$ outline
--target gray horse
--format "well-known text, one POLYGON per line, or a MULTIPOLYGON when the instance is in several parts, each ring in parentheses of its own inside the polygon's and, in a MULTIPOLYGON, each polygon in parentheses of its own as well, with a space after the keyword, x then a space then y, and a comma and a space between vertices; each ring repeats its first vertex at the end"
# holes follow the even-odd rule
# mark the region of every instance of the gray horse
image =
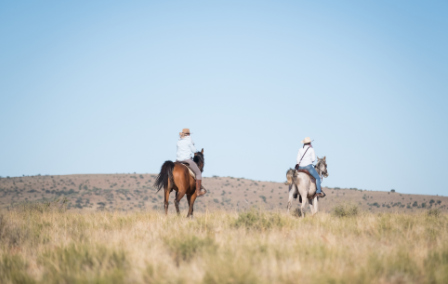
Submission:
MULTIPOLYGON (((300 195, 302 200, 301 211, 301 216, 304 217, 304 208, 309 201, 312 215, 316 214, 318 210, 318 198, 315 194, 316 190, 316 186, 315 182, 313 182, 308 174, 302 172, 298 172, 291 168, 287 171, 286 176, 287 180, 286 184, 289 185, 289 198, 287 208, 289 213, 292 204, 293 198, 297 198, 297 195, 300 195)), ((326 160, 325 156, 321 159, 317 157, 318 161, 315 167, 322 181, 322 177, 328 177, 328 174, 326 160)))

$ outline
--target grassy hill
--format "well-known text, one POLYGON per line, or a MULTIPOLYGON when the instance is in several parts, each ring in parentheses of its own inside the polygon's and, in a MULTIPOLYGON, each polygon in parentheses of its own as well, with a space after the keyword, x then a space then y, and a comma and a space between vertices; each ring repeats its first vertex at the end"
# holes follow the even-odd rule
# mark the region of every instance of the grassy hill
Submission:
MULTIPOLYGON (((152 174, 85 174, 81 175, 28 176, 9 178, 0 178, 0 209, 10 208, 22 203, 31 202, 46 202, 58 199, 60 203, 66 200, 67 209, 85 212, 101 210, 117 211, 154 210, 163 210, 163 194, 161 190, 158 194, 153 186, 156 175, 152 174)), ((288 199, 288 187, 282 183, 257 181, 242 178, 224 177, 204 178, 203 185, 210 191, 204 197, 198 198, 196 202, 195 211, 213 210, 240 211, 254 206, 263 208, 267 210, 285 210, 288 199)), ((328 212, 341 203, 349 202, 357 205, 361 210, 373 212, 401 212, 406 213, 417 212, 431 208, 438 208, 443 212, 448 211, 448 197, 424 195, 416 195, 342 188, 329 188, 323 187, 328 196, 320 200, 320 211, 328 212)), ((170 195, 170 212, 174 212, 173 200, 174 192, 170 195)), ((185 198, 181 201, 181 209, 186 210, 187 202, 185 198)), ((294 200, 294 207, 298 206, 298 201, 294 200)))

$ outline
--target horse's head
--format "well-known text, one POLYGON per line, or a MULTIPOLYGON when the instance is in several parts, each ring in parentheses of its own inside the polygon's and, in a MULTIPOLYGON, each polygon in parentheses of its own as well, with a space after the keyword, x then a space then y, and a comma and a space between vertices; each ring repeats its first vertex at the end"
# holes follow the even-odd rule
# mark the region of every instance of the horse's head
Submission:
POLYGON ((193 160, 198 166, 201 172, 203 172, 204 164, 205 164, 204 159, 204 149, 202 149, 202 150, 195 153, 194 152, 194 156, 193 160))
POLYGON ((317 157, 318 161, 315 168, 316 168, 317 172, 321 175, 323 175, 326 179, 329 176, 327 168, 326 157, 325 155, 321 160, 319 157, 317 157))

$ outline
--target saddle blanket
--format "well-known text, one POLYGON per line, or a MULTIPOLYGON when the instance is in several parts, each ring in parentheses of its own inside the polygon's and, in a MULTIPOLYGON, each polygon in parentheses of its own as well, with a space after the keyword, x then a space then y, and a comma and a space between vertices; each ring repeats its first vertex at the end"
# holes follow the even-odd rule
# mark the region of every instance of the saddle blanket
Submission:
POLYGON ((188 163, 184 162, 175 162, 178 163, 186 167, 189 171, 191 177, 196 180, 196 176, 192 169, 190 168, 188 163))
POLYGON ((299 169, 295 171, 300 172, 308 174, 312 181, 313 182, 315 183, 316 181, 316 179, 310 174, 308 170, 300 169, 299 169))

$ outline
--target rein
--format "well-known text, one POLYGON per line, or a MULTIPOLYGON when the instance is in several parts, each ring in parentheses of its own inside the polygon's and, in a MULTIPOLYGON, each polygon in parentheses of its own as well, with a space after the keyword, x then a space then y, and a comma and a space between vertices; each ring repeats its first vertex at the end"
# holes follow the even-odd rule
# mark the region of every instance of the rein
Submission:
POLYGON ((321 162, 320 160, 315 166, 314 164, 314 167, 318 173, 321 180, 322 182, 323 180, 323 175, 321 170, 320 169, 320 165, 318 168, 318 164, 319 166, 321 162))

